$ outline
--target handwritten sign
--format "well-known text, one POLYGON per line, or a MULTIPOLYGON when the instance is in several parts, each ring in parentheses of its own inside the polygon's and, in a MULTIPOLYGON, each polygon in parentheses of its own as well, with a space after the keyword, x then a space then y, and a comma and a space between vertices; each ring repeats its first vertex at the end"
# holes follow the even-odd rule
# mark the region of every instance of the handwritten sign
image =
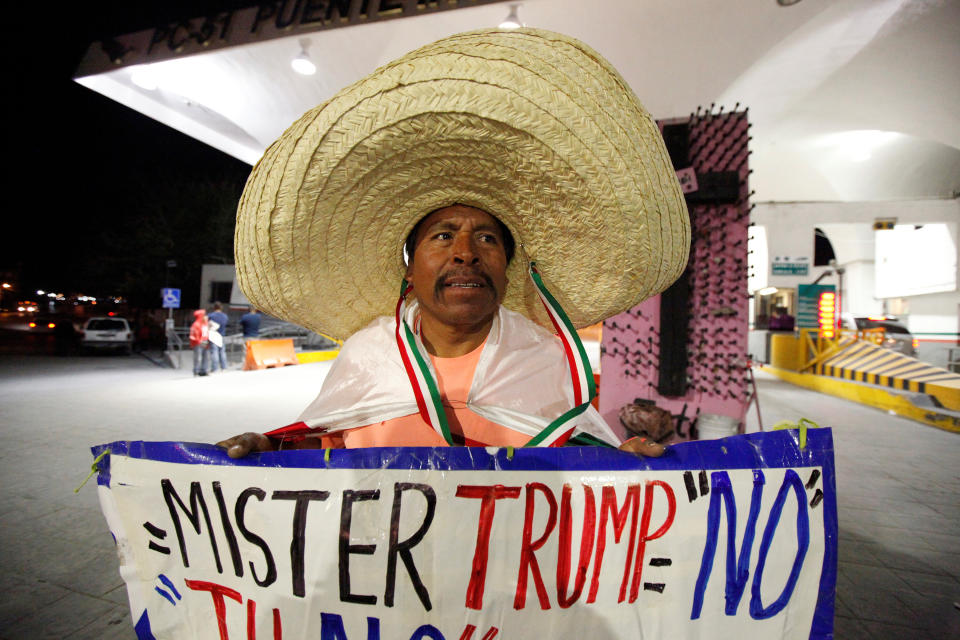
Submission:
POLYGON ((800 449, 796 432, 783 431, 677 445, 664 458, 652 460, 600 448, 525 449, 401 448, 266 453, 235 462, 214 446, 177 443, 119 442, 94 448, 112 452, 100 462, 99 488, 102 507, 117 544, 138 638, 381 640, 486 640, 531 637, 532 629, 543 638, 831 638, 836 574, 837 527, 831 432, 820 428, 809 433, 805 449, 800 449))

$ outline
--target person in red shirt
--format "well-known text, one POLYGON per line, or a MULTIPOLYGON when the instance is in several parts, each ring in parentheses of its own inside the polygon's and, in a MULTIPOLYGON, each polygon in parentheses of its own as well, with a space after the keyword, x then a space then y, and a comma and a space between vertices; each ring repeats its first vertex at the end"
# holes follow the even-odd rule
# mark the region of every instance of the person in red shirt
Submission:
POLYGON ((193 370, 194 376, 204 376, 208 375, 208 366, 209 328, 207 316, 203 309, 199 309, 193 312, 195 319, 190 328, 189 337, 190 346, 193 351, 193 370))

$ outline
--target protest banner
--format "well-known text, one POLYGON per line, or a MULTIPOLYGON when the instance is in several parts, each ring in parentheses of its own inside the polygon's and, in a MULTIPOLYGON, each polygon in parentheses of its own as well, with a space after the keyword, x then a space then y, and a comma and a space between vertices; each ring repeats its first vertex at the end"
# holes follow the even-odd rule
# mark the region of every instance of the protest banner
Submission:
POLYGON ((837 527, 832 438, 829 428, 807 432, 803 448, 797 431, 770 432, 674 445, 662 459, 646 459, 604 448, 389 448, 270 452, 234 461, 213 445, 122 441, 98 447, 98 483, 102 507, 117 546, 138 638, 265 640, 492 640, 496 638, 831 638, 836 577, 837 527))

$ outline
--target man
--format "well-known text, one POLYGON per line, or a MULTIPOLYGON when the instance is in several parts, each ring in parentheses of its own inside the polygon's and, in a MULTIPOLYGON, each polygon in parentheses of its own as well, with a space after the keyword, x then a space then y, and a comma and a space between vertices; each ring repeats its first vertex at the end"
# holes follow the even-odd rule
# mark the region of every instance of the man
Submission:
MULTIPOLYGON (((433 211, 418 223, 405 244, 410 259, 405 279, 411 284, 419 307, 418 325, 419 335, 443 386, 444 411, 454 443, 471 446, 499 445, 522 446, 530 440, 530 436, 495 423, 472 411, 465 404, 481 350, 490 332, 507 284, 506 267, 514 252, 513 240, 508 231, 496 218, 477 208, 456 204, 433 211)), ((298 441, 299 447, 428 446, 445 446, 443 439, 417 413, 346 430, 321 439, 311 438, 298 441)), ((275 443, 261 434, 246 434, 220 443, 230 454, 239 457, 251 450, 274 450, 275 443)), ((633 438, 620 448, 656 457, 662 454, 663 447, 643 438, 633 438)))
POLYGON ((228 317, 222 310, 222 306, 220 302, 213 303, 213 311, 208 315, 209 325, 210 347, 211 372, 215 372, 219 369, 225 372, 227 369, 227 360, 224 345, 224 338, 228 321, 228 317))
POLYGON ((258 338, 261 322, 261 316, 258 314, 257 309, 251 306, 246 313, 241 316, 240 321, 243 337, 245 341, 258 338))
MULTIPOLYGON (((238 212, 236 256, 240 286, 258 307, 319 332, 347 339, 317 398, 295 424, 266 434, 245 434, 219 443, 234 457, 281 446, 548 445, 581 442, 621 445, 620 439, 591 406, 592 374, 574 330, 629 308, 667 287, 684 270, 690 228, 682 194, 655 124, 610 65, 582 43, 549 32, 488 30, 453 36, 400 58, 303 116, 265 154, 248 181, 238 212), (405 267, 399 254, 405 245, 409 261, 405 267), (400 300, 395 288, 403 274, 400 300)), ((624 448, 652 455, 663 452, 659 445, 632 440, 624 448)))

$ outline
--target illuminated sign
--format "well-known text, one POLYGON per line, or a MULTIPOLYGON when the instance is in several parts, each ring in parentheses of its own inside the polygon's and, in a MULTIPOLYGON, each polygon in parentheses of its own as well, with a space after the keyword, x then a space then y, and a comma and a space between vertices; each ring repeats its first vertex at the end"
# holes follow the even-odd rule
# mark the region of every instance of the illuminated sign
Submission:
MULTIPOLYGON (((797 288, 797 304, 796 327, 813 329, 821 327, 820 314, 820 308, 821 294, 827 292, 835 294, 836 290, 834 285, 808 284, 799 284, 797 288)), ((835 310, 840 308, 835 304, 835 310)), ((833 301, 836 303, 836 296, 833 301)))
POLYGON ((837 293, 830 291, 825 291, 820 293, 818 301, 818 324, 820 331, 820 335, 825 338, 831 338, 835 337, 837 320, 837 293))

